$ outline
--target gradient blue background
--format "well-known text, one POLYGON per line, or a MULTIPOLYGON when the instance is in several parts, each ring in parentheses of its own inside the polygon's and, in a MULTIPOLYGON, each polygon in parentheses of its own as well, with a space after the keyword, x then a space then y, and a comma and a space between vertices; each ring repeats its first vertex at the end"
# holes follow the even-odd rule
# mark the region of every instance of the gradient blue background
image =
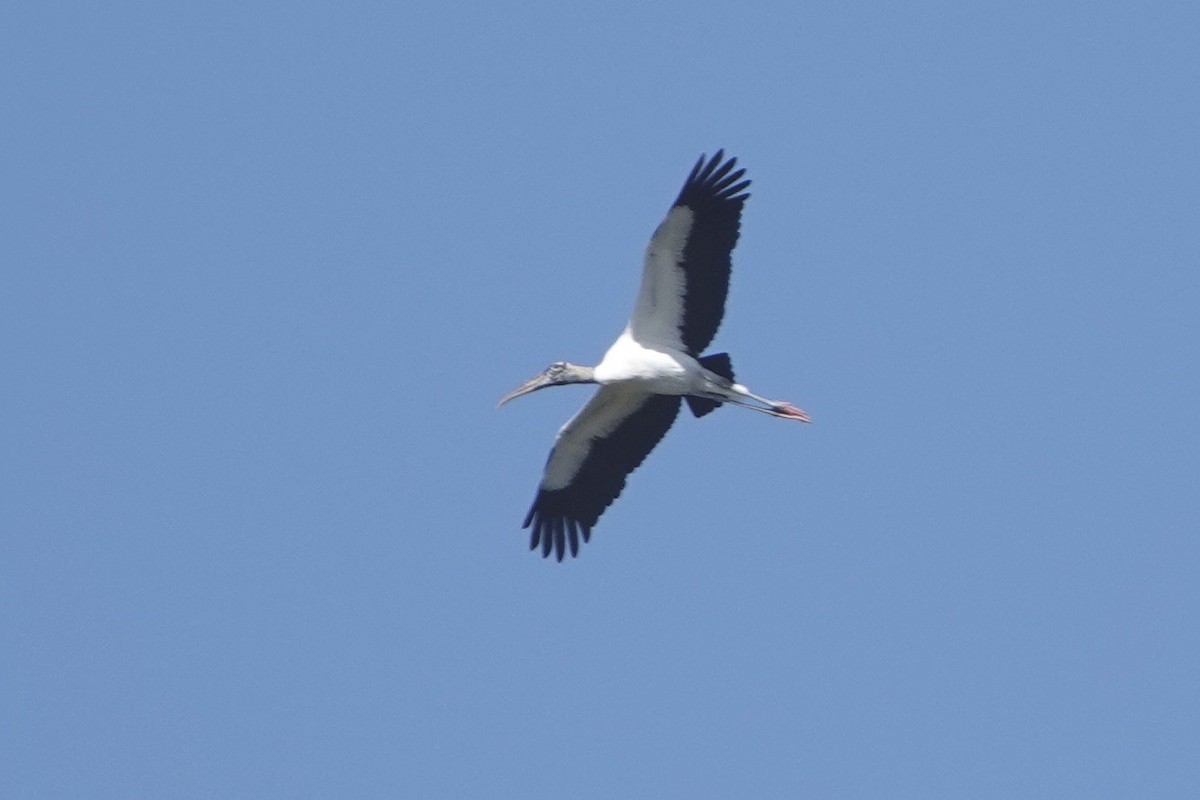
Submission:
POLYGON ((0 796, 17 798, 244 797, 1195 797, 1200 789, 1200 55, 1200 13, 1194 3, 312 4, 10 3, 0 15, 0 359, 0 796), (594 364, 625 323, 646 243, 697 155, 725 146, 753 177, 727 316, 717 341, 750 387, 811 411, 811 428, 728 409, 700 421, 682 416, 572 564, 532 556, 520 526, 555 430, 589 395, 579 387, 546 391, 495 411, 498 397, 556 358, 594 364))

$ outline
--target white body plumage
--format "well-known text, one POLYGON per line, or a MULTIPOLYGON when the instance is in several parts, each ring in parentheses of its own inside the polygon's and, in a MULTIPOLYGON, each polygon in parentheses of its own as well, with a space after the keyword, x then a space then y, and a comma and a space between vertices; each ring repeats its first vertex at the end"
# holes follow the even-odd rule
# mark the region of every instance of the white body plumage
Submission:
POLYGON ((599 517, 624 488, 627 475, 637 468, 673 423, 684 400, 696 418, 704 416, 726 402, 783 418, 808 421, 807 415, 790 404, 758 397, 733 380, 732 364, 727 353, 702 355, 711 343, 723 316, 730 271, 730 255, 738 238, 740 219, 749 181, 743 180, 744 170, 735 170, 736 159, 725 160, 721 150, 710 161, 701 156, 668 214, 655 231, 645 253, 643 274, 631 321, 594 369, 559 361, 503 398, 501 403, 547 386, 575 383, 601 384, 589 402, 559 430, 537 495, 523 524, 532 530, 531 548, 541 547, 543 555, 577 555, 580 537, 586 542, 599 517))

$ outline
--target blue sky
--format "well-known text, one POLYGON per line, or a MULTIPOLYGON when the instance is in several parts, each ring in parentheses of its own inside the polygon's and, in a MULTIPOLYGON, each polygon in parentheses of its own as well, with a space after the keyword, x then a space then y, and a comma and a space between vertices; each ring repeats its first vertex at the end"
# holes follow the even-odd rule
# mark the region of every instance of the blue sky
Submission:
POLYGON ((0 11, 0 257, 0 602, 0 793, 7 797, 1192 797, 1200 781, 1200 542, 1200 321, 1200 99, 1199 12, 1193 4, 440 4, 48 3, 0 11), (699 421, 683 415, 572 563, 543 562, 519 529, 555 431, 589 394, 568 386, 494 409, 498 397, 555 359, 595 364, 631 310, 643 248, 698 154, 724 146, 753 178, 725 321, 716 341, 750 387, 808 409, 816 424, 803 427, 728 408, 699 421))

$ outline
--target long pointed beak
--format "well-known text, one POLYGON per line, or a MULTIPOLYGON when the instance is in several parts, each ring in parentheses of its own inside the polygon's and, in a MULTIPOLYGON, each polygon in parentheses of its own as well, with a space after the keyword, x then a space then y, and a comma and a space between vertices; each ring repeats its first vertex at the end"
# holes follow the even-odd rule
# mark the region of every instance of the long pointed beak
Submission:
POLYGON ((545 387, 551 384, 545 372, 543 372, 523 384, 511 392, 502 397, 497 406, 497 408, 518 397, 545 387))

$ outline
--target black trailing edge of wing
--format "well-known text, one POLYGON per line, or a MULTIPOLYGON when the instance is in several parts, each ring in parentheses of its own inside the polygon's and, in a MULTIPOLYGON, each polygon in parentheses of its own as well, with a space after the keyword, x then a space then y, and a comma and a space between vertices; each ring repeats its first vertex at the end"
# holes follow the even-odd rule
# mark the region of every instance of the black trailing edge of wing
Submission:
POLYGON ((679 396, 653 395, 605 437, 592 439, 590 451, 579 470, 567 486, 553 490, 540 489, 521 527, 531 529, 530 550, 541 549, 543 557, 555 554, 558 561, 562 561, 568 549, 573 558, 578 555, 580 537, 586 543, 601 514, 619 496, 625 485, 628 474, 638 467, 671 427, 679 411, 681 401, 679 396))
POLYGON ((682 339, 684 345, 693 356, 702 353, 712 341, 721 322, 728 291, 732 252, 739 238, 740 218, 744 203, 750 194, 743 192, 752 182, 743 179, 745 169, 735 169, 737 158, 724 159, 724 150, 718 150, 710 160, 701 155, 674 204, 692 209, 694 220, 684 249, 682 266, 687 276, 682 339))

